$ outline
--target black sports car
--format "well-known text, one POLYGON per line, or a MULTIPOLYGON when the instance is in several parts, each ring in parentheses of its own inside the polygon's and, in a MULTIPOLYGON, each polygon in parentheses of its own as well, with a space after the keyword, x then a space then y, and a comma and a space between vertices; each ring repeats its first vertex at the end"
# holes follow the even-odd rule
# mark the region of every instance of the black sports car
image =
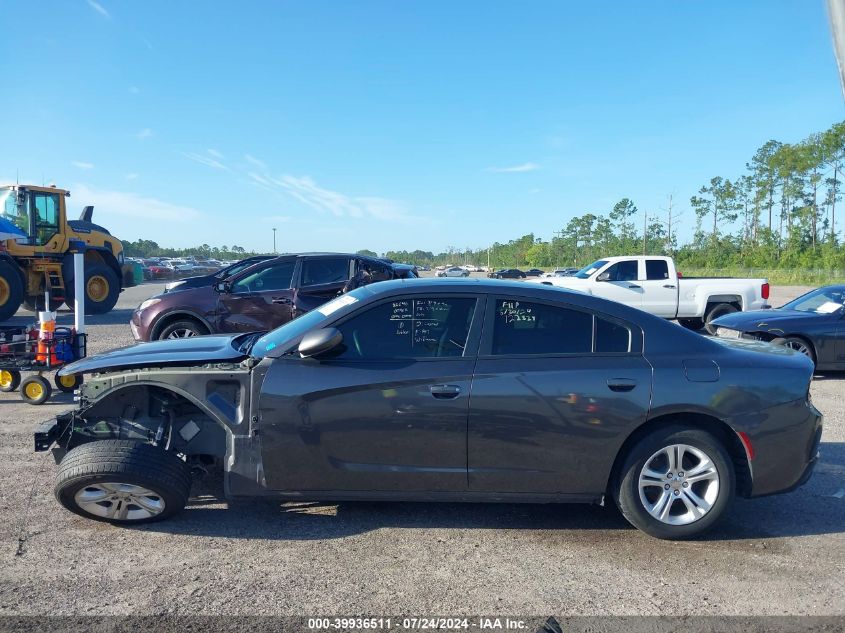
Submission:
POLYGON ((804 354, 814 361, 817 369, 832 370, 845 370, 845 285, 831 285, 814 290, 799 297, 779 308, 774 309, 732 313, 716 319, 712 322, 717 328, 717 336, 724 338, 756 339, 786 346, 804 354))
POLYGON ((510 268, 512 269, 499 269, 492 272, 488 274, 488 277, 498 279, 525 279, 527 274, 518 269, 510 268))

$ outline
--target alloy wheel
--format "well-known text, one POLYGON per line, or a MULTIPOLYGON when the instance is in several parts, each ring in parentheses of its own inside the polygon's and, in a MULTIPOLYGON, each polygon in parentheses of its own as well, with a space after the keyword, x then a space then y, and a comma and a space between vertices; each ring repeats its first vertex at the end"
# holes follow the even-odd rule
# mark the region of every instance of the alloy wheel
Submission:
POLYGON ((638 484, 640 500, 645 510, 655 519, 670 526, 687 525, 704 517, 710 510, 718 498, 720 490, 720 477, 713 460, 702 450, 686 444, 673 444, 660 449, 646 461, 640 472, 638 484))
POLYGON ((173 339, 193 337, 198 335, 194 330, 187 328, 178 328, 170 332, 167 337, 169 339, 173 339))
POLYGON ((164 499, 156 492, 143 487, 131 484, 115 482, 92 483, 79 490, 74 496, 74 500, 81 509, 93 515, 105 518, 128 521, 144 520, 158 515, 166 509, 164 499))

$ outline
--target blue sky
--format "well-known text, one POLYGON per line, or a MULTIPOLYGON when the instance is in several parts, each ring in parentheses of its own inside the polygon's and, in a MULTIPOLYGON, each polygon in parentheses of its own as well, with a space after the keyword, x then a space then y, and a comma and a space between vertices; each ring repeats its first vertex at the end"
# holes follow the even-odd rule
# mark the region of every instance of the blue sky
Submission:
POLYGON ((270 251, 275 225, 279 251, 477 248, 532 232, 546 240, 576 214, 607 212, 620 197, 631 197, 642 211, 659 212, 671 192, 681 212, 681 237, 690 235, 695 223, 688 199, 712 175, 737 176, 756 148, 771 137, 790 143, 843 118, 843 103, 822 0, 677 2, 453 1, 341 1, 137 2, 110 0, 20 1, 6 3, 0 57, 5 96, 0 107, 5 149, 0 160, 0 180, 56 184, 70 189, 73 215, 85 204, 96 204, 95 218, 123 239, 147 238, 166 246, 223 245, 270 251))

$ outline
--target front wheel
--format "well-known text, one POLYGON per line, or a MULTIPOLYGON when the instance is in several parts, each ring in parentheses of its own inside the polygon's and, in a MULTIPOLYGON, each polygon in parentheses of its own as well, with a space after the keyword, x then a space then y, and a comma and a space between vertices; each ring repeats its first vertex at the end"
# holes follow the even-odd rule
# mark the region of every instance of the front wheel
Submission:
POLYGON ((102 440, 81 445, 68 452, 60 464, 54 491, 57 499, 66 509, 86 518, 118 524, 135 524, 163 520, 180 512, 186 504, 190 494, 191 480, 190 469, 185 462, 172 453, 151 445, 127 440, 102 440))
POLYGON ((170 339, 186 338, 205 335, 208 334, 207 329, 196 321, 187 319, 173 322, 162 329, 158 338, 161 340, 170 339))
POLYGON ((724 515, 734 496, 735 474, 732 460, 721 442, 710 433, 697 429, 674 426, 657 430, 644 437, 631 448, 619 472, 615 493, 617 505, 625 518, 634 526, 652 536, 671 540, 686 539, 700 535, 715 525, 724 515))

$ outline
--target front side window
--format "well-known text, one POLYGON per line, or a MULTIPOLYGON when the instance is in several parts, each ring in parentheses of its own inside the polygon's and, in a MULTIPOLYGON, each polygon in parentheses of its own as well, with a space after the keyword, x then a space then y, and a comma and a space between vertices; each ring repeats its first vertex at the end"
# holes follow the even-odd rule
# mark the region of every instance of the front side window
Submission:
POLYGON ((295 261, 285 261, 261 269, 238 280, 232 285, 231 292, 236 293, 262 292, 267 291, 290 289, 295 265, 295 261))
POLYGON ((477 300, 473 298, 433 298, 401 298, 380 304, 354 316, 337 327, 343 335, 343 347, 335 358, 359 360, 386 360, 416 358, 461 357, 464 353, 477 300))
POLYGON ((624 261, 621 261, 608 268, 606 272, 609 276, 608 281, 634 281, 638 279, 638 264, 637 260, 628 260, 624 261))
POLYGON ((35 222, 35 231, 34 235, 36 245, 44 245, 59 231, 59 194, 38 193, 32 194, 33 215, 35 222))
POLYGON ((591 353, 626 352, 630 350, 631 333, 629 329, 612 321, 575 309, 514 299, 498 299, 495 304, 492 350, 492 355, 587 354, 591 353))
POLYGON ((345 258, 322 258, 304 259, 302 263, 302 286, 309 286, 333 283, 344 282, 349 280, 350 266, 350 259, 345 258))

